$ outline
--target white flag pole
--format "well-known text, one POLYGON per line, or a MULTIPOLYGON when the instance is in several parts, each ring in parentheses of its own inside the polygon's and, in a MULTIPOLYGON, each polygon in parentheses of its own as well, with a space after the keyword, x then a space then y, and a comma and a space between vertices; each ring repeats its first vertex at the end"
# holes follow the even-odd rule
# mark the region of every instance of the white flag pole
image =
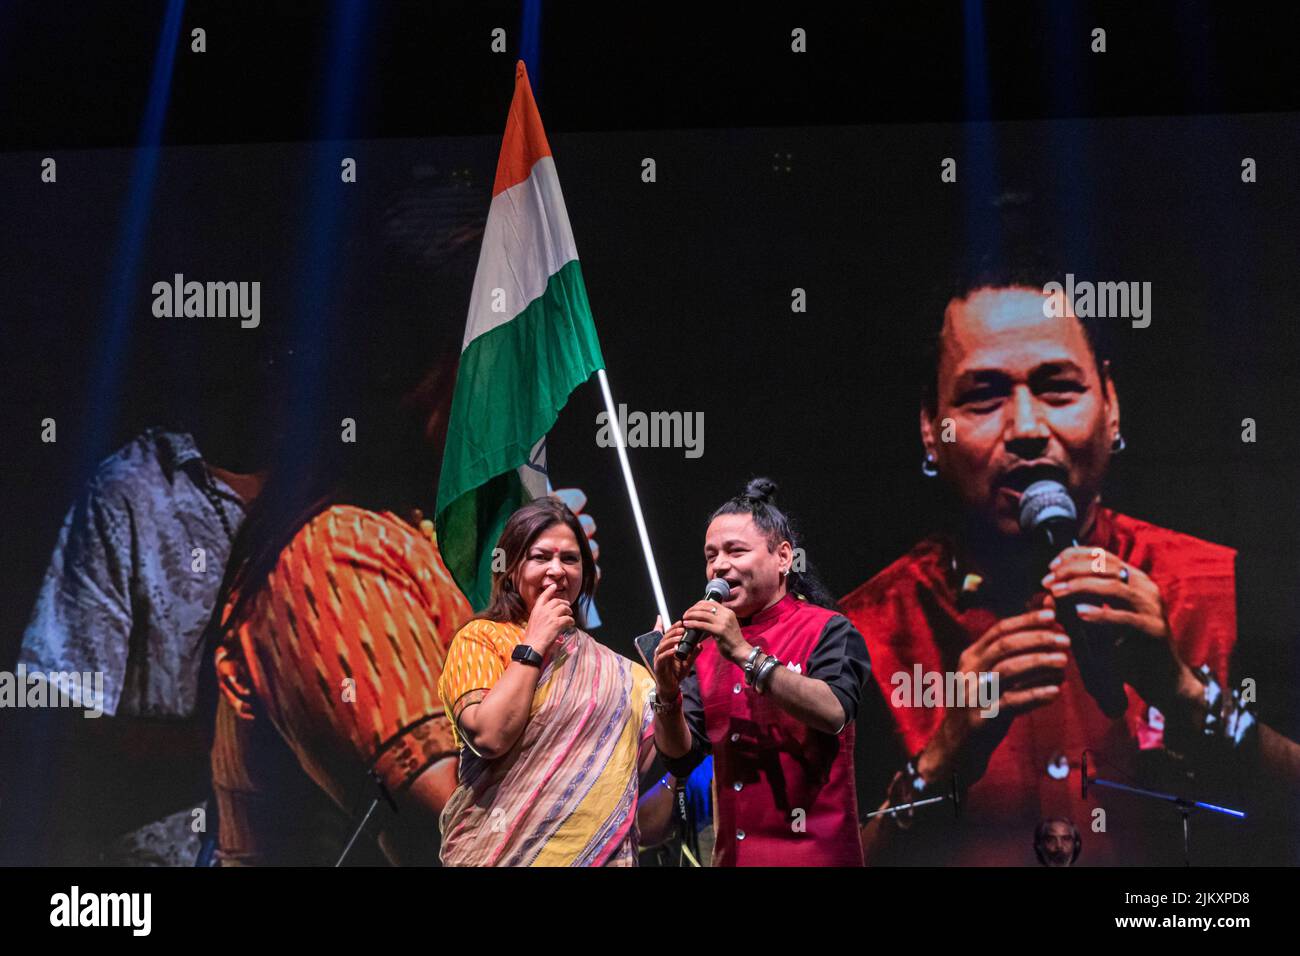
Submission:
POLYGON ((659 575, 652 551, 648 534, 626 450, 625 440, 616 411, 605 369, 600 367, 597 372, 609 419, 611 430, 615 436, 616 447, 648 570, 659 616, 665 629, 671 625, 673 618, 669 615, 659 575))

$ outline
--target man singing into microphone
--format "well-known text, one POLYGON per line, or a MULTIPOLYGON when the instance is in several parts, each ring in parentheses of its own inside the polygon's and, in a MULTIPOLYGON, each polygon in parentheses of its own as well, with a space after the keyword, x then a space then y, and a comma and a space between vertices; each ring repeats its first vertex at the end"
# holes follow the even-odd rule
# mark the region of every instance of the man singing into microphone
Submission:
POLYGON ((1092 864, 1182 862, 1181 823, 1170 807, 1094 790, 1085 802, 1071 765, 1090 747, 1110 778, 1147 782, 1154 759, 1204 735, 1206 688, 1192 670, 1206 664, 1209 678, 1223 687, 1236 635, 1234 551, 1114 512, 1100 505, 1102 483, 1112 456, 1124 450, 1118 394, 1095 334, 1058 294, 1052 302, 1043 288, 1055 275, 1005 272, 977 274, 961 285, 947 305, 920 411, 924 474, 943 482, 955 507, 946 532, 927 538, 841 601, 846 616, 867 638, 884 705, 892 717, 899 756, 892 782, 869 800, 880 808, 945 793, 955 775, 963 800, 960 824, 936 807, 873 818, 862 831, 867 862, 986 865, 1027 863, 1024 836, 1042 817, 1068 817, 1089 824, 1089 857, 1092 864), (1059 481, 1076 507, 1078 546, 1066 547, 1047 566, 1020 525, 1021 496, 1033 482, 1059 481), (996 717, 971 705, 915 706, 915 701, 891 701, 891 677, 916 673, 921 672, 996 674, 1000 696, 996 717), (1109 718, 1090 694, 1061 621, 1071 610, 1091 631, 1125 685, 1109 718))
POLYGON ((775 483, 755 478, 743 494, 722 505, 711 518, 705 540, 706 576, 725 580, 731 592, 722 602, 704 600, 694 605, 665 634, 655 653, 655 740, 670 773, 683 778, 711 751, 715 770, 715 822, 714 866, 861 866, 863 861, 857 830, 853 724, 870 668, 864 639, 831 605, 831 600, 806 567, 789 519, 773 502, 775 483), (682 661, 675 651, 689 628, 704 637, 682 661))

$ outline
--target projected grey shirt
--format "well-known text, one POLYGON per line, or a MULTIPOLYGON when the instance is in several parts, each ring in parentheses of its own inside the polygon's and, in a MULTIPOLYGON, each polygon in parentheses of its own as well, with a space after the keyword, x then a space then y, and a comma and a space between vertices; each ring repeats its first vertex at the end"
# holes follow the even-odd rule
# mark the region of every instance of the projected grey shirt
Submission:
POLYGON ((232 539, 244 517, 244 503, 227 485, 209 474, 190 435, 149 429, 104 461, 65 517, 19 655, 30 671, 102 672, 106 715, 188 718, 194 713, 204 631, 216 601, 232 539))

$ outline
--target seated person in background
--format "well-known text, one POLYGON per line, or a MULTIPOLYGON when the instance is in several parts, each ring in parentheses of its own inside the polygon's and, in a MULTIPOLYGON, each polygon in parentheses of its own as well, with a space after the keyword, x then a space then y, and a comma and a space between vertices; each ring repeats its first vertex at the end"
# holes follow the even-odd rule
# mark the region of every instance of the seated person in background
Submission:
POLYGON ((1042 865, 1048 867, 1070 867, 1076 863, 1082 850, 1082 836, 1072 821, 1062 818, 1050 818, 1044 820, 1035 828, 1033 846, 1035 856, 1042 865))
POLYGON ((709 866, 711 859, 713 844, 712 786, 713 782, 713 757, 708 755, 683 782, 668 772, 639 799, 637 814, 641 848, 656 853, 661 865, 709 866), (679 785, 682 791, 682 807, 678 802, 679 785))

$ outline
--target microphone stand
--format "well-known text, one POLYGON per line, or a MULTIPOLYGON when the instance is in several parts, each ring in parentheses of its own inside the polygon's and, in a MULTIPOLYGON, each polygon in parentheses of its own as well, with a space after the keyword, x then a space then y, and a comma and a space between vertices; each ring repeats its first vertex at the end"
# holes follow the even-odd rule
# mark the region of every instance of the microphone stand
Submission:
POLYGON ((1088 775, 1088 751, 1084 750, 1081 763, 1081 783, 1082 797, 1086 799, 1089 786, 1098 786, 1130 793, 1147 798, 1173 804, 1182 819, 1185 866, 1190 867, 1190 825, 1189 818, 1192 812, 1199 809, 1223 814, 1236 819, 1243 819, 1247 816, 1245 812, 1173 794, 1164 793, 1088 775))
POLYGON ((958 792, 956 775, 954 774, 951 781, 949 792, 943 794, 885 808, 865 814, 863 819, 869 820, 881 816, 891 816, 900 812, 938 803, 948 800, 952 800, 955 819, 960 819, 960 797, 958 792))
POLYGON ((365 830, 381 799, 387 802, 393 811, 397 813, 397 807, 395 803, 382 782, 372 774, 368 774, 377 786, 378 792, 371 801, 359 824, 352 833, 339 857, 333 867, 341 867, 359 837, 365 830))

